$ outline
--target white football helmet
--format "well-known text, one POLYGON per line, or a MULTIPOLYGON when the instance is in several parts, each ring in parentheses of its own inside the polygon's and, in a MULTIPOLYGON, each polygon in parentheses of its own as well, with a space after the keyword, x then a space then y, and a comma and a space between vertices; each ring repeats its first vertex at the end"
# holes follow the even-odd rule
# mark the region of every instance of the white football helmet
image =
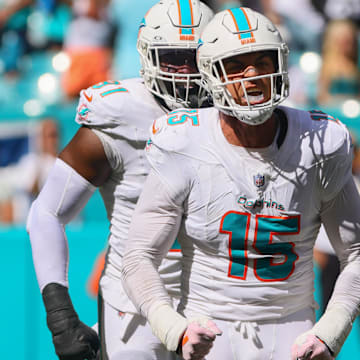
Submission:
POLYGON ((162 99, 169 109, 184 107, 200 107, 207 97, 205 90, 200 87, 201 77, 196 64, 196 50, 201 33, 205 25, 213 18, 213 11, 203 3, 197 0, 161 0, 148 11, 141 24, 139 30, 137 45, 142 67, 141 74, 148 90, 156 96, 162 99), (181 70, 184 64, 188 64, 192 69, 190 75, 188 70, 181 70), (170 64, 168 67, 160 66, 160 62, 170 64))
POLYGON ((234 8, 217 13, 202 34, 199 43, 197 53, 197 61, 200 72, 203 76, 204 85, 212 95, 214 104, 220 111, 235 117, 246 124, 257 125, 264 123, 271 115, 275 107, 289 96, 288 56, 289 51, 279 32, 271 21, 261 14, 249 8, 234 8), (224 60, 242 54, 268 50, 275 64, 275 73, 243 78, 237 77, 230 81, 224 66, 224 60), (259 104, 251 104, 244 83, 246 81, 253 81, 261 78, 269 78, 271 82, 271 93, 270 100, 259 104), (228 84, 240 83, 247 103, 246 106, 237 104, 227 88, 228 84))

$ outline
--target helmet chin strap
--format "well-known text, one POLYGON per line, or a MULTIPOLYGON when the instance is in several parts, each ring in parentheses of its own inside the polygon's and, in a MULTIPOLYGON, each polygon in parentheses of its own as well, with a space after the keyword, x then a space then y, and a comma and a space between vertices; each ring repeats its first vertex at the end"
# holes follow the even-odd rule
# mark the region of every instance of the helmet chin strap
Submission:
MULTIPOLYGON (((228 115, 236 118, 240 121, 248 125, 255 126, 260 125, 264 123, 271 117, 276 106, 263 108, 264 109, 249 110, 245 110, 241 109, 241 106, 235 104, 231 106, 227 105, 219 104, 220 101, 215 102, 215 106, 222 112, 228 115)), ((234 103, 234 100, 229 100, 234 103)))
POLYGON ((234 110, 230 111, 232 116, 236 117, 238 120, 243 122, 249 125, 255 126, 260 125, 264 123, 271 117, 274 110, 274 108, 270 108, 268 109, 256 110, 244 111, 234 110))

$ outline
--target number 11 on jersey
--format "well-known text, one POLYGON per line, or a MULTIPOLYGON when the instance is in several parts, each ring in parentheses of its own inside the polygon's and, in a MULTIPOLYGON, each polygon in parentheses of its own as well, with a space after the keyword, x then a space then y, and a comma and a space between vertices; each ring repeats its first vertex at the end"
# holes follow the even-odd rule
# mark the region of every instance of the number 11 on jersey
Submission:
POLYGON ((282 217, 262 215, 253 216, 248 213, 234 211, 230 211, 223 215, 220 226, 220 233, 227 234, 229 238, 229 261, 228 276, 242 280, 246 280, 248 268, 248 256, 249 246, 250 246, 262 257, 254 259, 254 272, 255 276, 259 281, 268 282, 282 281, 288 279, 295 269, 295 263, 298 259, 298 255, 295 251, 295 244, 292 242, 281 242, 273 243, 273 235, 294 235, 299 233, 300 229, 300 216, 290 216, 282 217), (253 244, 249 245, 249 230, 251 221, 255 221, 255 227, 253 244), (274 261, 276 257, 282 261, 274 261))

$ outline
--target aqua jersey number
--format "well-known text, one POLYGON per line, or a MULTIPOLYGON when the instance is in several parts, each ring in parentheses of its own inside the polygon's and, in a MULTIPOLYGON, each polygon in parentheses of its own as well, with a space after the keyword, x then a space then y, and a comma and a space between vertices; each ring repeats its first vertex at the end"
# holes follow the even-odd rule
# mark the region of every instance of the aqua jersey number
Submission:
POLYGON ((253 247, 257 254, 262 255, 259 259, 254 259, 254 273, 257 279, 264 282, 282 281, 288 279, 294 271, 298 256, 294 249, 296 245, 292 242, 283 242, 273 243, 273 235, 294 235, 299 233, 300 225, 300 216, 280 217, 262 215, 250 216, 252 214, 233 211, 229 211, 223 216, 220 227, 220 233, 228 234, 229 238, 229 257, 230 261, 228 271, 228 276, 244 280, 246 280, 248 268, 248 252, 249 246, 253 247), (251 221, 255 221, 254 241, 250 246, 249 242, 249 230, 251 221))

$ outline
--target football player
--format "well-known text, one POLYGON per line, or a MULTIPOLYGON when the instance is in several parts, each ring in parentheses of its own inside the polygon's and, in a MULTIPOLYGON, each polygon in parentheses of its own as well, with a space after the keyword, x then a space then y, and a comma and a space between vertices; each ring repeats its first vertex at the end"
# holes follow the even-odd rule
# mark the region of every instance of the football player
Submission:
POLYGON ((147 155, 152 167, 133 216, 123 262, 123 281, 130 297, 148 320, 154 332, 169 350, 180 352, 185 359, 229 360, 270 359, 284 360, 293 359, 335 359, 342 346, 360 309, 360 198, 351 175, 352 145, 348 131, 340 121, 320 111, 304 111, 279 105, 288 96, 289 84, 287 67, 288 49, 275 26, 264 16, 248 8, 234 8, 217 14, 202 33, 197 52, 198 67, 213 98, 215 108, 188 110, 176 110, 156 120, 153 133, 147 147, 147 155), (315 323, 313 247, 321 222, 325 227, 342 265, 342 271, 325 314, 315 323), (177 234, 182 250, 182 268, 181 297, 178 312, 174 311, 155 267, 167 252, 177 234))
MULTIPOLYGON (((99 330, 101 342, 101 359, 167 359, 172 357, 151 331, 145 320, 137 311, 125 293, 120 282, 122 257, 132 213, 149 170, 144 152, 149 128, 154 120, 170 110, 182 107, 199 107, 207 105, 208 98, 200 85, 200 76, 196 63, 196 48, 200 33, 213 14, 207 6, 197 0, 168 0, 159 2, 150 9, 140 25, 137 45, 142 65, 142 78, 120 81, 106 81, 81 91, 76 120, 81 126, 71 141, 60 154, 40 194, 33 204, 28 218, 27 227, 30 237, 37 279, 41 290, 47 314, 47 324, 52 334, 56 353, 60 359, 94 359, 99 347, 97 333, 80 321, 70 299, 67 280, 68 257, 67 242, 64 228, 81 210, 98 187, 102 195, 110 224, 110 236, 105 268, 100 283, 100 299, 99 330)), ((170 296, 174 298, 179 297, 179 251, 169 252, 169 258, 162 263, 160 270, 170 296)))

